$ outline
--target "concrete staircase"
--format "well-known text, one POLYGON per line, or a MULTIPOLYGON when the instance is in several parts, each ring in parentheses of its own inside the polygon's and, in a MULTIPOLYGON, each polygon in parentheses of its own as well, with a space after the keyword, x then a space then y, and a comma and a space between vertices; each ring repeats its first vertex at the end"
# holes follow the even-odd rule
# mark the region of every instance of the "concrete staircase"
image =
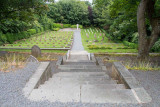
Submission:
POLYGON ((126 89, 124 85, 122 84, 117 84, 117 80, 112 80, 109 75, 108 75, 106 70, 102 69, 102 67, 101 66, 96 64, 97 63, 89 59, 91 58, 88 58, 88 53, 83 51, 84 52, 79 52, 79 54, 76 52, 71 53, 67 60, 61 65, 57 66, 60 72, 56 73, 47 81, 37 89, 34 89, 29 97, 31 99, 36 101, 43 100, 48 100, 52 102, 60 101, 61 102, 73 102, 92 103, 138 103, 138 102, 131 89, 126 89))

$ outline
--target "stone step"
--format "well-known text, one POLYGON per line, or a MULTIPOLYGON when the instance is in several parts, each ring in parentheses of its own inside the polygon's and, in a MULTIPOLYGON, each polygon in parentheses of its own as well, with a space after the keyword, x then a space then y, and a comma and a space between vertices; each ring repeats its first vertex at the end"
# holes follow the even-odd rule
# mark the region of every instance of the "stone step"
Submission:
POLYGON ((89 53, 86 51, 70 51, 70 55, 87 55, 89 53))
POLYGON ((95 88, 97 87, 93 88, 88 88, 88 86, 87 85, 83 85, 81 88, 81 102, 88 103, 88 102, 91 103, 138 103, 138 102, 135 97, 131 90, 129 89, 107 89, 95 88))
POLYGON ((88 70, 88 69, 101 70, 101 67, 100 66, 86 65, 59 65, 58 68, 62 70, 71 69, 76 69, 74 70, 80 69, 84 69, 88 70))
POLYGON ((50 78, 49 81, 45 82, 44 86, 45 84, 45 86, 48 85, 46 86, 55 85, 70 84, 74 84, 72 85, 76 84, 78 85, 87 84, 96 84, 94 85, 103 84, 117 84, 117 81, 116 80, 112 80, 107 78, 65 78, 61 77, 63 78, 59 77, 52 77, 54 78, 50 78))
POLYGON ((63 65, 95 65, 96 67, 96 63, 95 62, 91 62, 87 61, 89 62, 64 62, 63 65))
POLYGON ((89 75, 85 76, 86 75, 73 75, 75 76, 69 75, 53 75, 52 78, 56 77, 63 78, 75 78, 79 79, 80 78, 84 78, 89 79, 87 78, 91 78, 95 79, 93 78, 100 79, 112 79, 107 75, 106 74, 102 76, 89 75))
POLYGON ((89 60, 88 55, 70 55, 68 59, 69 60, 89 60))
POLYGON ((99 69, 65 69, 67 70, 63 69, 59 69, 60 72, 105 72, 103 70, 99 69))
POLYGON ((57 72, 59 73, 55 73, 54 76, 61 77, 80 77, 78 76, 83 77, 99 77, 103 76, 101 77, 105 76, 109 76, 105 73, 107 72, 57 72))
POLYGON ((98 84, 96 85, 82 85, 82 88, 84 86, 88 88, 88 89, 92 89, 96 88, 101 89, 107 89, 105 90, 110 89, 126 89, 124 85, 125 84, 98 84))
MULTIPOLYGON (((102 87, 96 86, 94 88, 90 85, 86 85, 70 84, 60 84, 62 85, 56 84, 52 84, 54 85, 50 85, 42 87, 41 87, 38 89, 34 89, 31 94, 30 93, 29 99, 36 101, 40 101, 47 100, 51 102, 57 102, 55 101, 66 102, 73 102, 92 103, 138 103, 134 95, 130 89, 120 89, 114 88, 112 84, 110 85, 108 85, 109 89, 106 89, 102 87), (113 87, 113 89, 112 89, 109 87, 113 87)), ((106 85, 103 87, 108 86, 106 85)))
POLYGON ((66 62, 82 62, 80 63, 84 62, 82 63, 87 63, 91 62, 92 64, 92 62, 95 63, 97 63, 95 61, 91 60, 66 60, 66 62))

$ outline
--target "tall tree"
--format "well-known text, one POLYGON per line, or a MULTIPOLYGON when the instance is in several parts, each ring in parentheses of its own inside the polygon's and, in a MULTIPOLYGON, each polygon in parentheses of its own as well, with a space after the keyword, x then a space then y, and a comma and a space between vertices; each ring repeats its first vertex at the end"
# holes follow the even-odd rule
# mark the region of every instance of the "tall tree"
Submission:
POLYGON ((137 17, 137 24, 138 28, 139 38, 138 45, 139 43, 138 54, 138 58, 143 59, 145 59, 149 57, 149 52, 152 47, 154 44, 158 39, 159 36, 160 38, 160 17, 159 13, 160 9, 156 7, 160 5, 159 2, 160 4, 159 0, 141 0, 141 1, 138 8, 137 17), (148 35, 147 30, 147 22, 148 22, 151 28, 150 32, 148 35))

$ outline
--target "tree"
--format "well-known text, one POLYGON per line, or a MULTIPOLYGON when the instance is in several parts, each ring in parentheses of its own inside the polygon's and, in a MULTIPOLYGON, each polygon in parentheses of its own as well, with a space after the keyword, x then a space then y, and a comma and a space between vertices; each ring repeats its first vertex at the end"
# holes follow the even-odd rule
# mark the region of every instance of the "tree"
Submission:
POLYGON ((149 52, 152 47, 154 44, 158 39, 159 36, 160 38, 160 17, 159 13, 160 9, 156 7, 159 6, 160 6, 160 1, 158 0, 141 0, 141 1, 138 8, 137 15, 137 23, 139 36, 138 45, 139 45, 138 52, 138 58, 143 59, 141 60, 146 59, 148 59, 149 55, 149 52), (147 32, 147 24, 149 25, 150 29, 150 33, 147 32))
POLYGON ((85 2, 78 0, 60 0, 60 1, 54 4, 49 5, 50 10, 48 14, 49 17, 55 19, 55 22, 60 23, 72 24, 76 24, 79 23, 77 24, 87 25, 89 24, 88 13, 88 6, 89 5, 85 4, 85 2))
POLYGON ((0 3, 0 31, 4 33, 16 33, 27 30, 29 27, 29 26, 31 27, 34 21, 37 20, 36 14, 38 16, 43 15, 45 14, 48 8, 44 1, 42 0, 2 0, 0 3))

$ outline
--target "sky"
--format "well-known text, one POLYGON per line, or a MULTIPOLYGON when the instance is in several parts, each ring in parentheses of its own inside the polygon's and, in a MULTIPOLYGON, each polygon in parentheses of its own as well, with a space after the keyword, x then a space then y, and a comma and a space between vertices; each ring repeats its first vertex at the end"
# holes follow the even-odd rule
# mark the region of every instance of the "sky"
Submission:
MULTIPOLYGON (((84 1, 90 1, 88 2, 92 3, 92 0, 81 0, 84 1)), ((57 1, 59 0, 54 0, 57 1)))

